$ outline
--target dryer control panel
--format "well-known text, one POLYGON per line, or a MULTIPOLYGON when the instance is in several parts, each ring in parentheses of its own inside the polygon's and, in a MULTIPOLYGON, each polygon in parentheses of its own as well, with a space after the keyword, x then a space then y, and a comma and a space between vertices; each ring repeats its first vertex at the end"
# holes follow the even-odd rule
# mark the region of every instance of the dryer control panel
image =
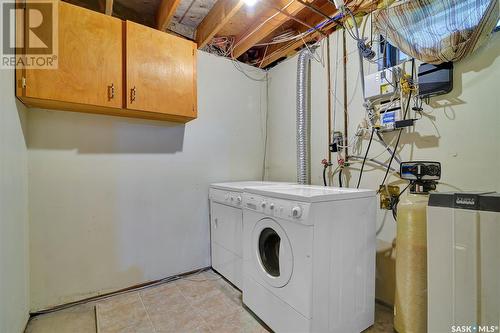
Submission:
POLYGON ((241 207, 242 205, 242 193, 211 188, 209 191, 209 199, 220 203, 236 207, 241 207))
POLYGON ((270 216, 293 221, 309 225, 313 224, 309 217, 310 203, 292 201, 257 195, 248 193, 243 193, 243 208, 261 213, 270 216))

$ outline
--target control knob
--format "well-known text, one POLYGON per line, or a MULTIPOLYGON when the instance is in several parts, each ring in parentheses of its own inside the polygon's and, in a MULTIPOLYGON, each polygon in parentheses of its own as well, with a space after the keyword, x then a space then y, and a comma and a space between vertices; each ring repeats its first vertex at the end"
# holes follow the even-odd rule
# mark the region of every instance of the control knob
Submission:
POLYGON ((296 206, 292 208, 292 217, 296 218, 300 218, 302 214, 302 209, 298 206, 296 206))
POLYGON ((274 203, 270 203, 269 207, 272 211, 275 207, 274 203))
POLYGON ((267 203, 264 201, 261 202, 261 207, 264 208, 265 208, 267 203))
POLYGON ((242 197, 241 196, 237 196, 236 200, 239 205, 242 201, 242 197))

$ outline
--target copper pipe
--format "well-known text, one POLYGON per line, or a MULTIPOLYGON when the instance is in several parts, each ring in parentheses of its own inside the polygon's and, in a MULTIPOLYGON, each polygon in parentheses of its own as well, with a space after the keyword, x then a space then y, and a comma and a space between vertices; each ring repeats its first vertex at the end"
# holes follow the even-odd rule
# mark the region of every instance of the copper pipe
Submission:
POLYGON ((328 157, 328 161, 331 165, 332 159, 332 154, 330 148, 330 144, 332 141, 332 111, 331 90, 332 92, 331 83, 331 73, 330 50, 330 42, 329 37, 326 38, 327 56, 327 75, 328 97, 327 101, 328 107, 327 105, 328 119, 328 137, 327 147, 328 157))
POLYGON ((347 56, 346 35, 346 31, 347 30, 343 29, 343 69, 344 83, 343 85, 344 111, 344 154, 345 162, 348 162, 348 108, 347 79, 347 56))
MULTIPOLYGON (((327 109, 328 115, 328 129, 327 152, 329 167, 329 175, 330 175, 331 171, 332 159, 332 153, 330 148, 330 144, 333 140, 332 129, 332 103, 331 96, 332 92, 331 83, 331 72, 330 49, 330 40, 329 36, 326 37, 327 57, 327 76, 328 84, 327 82, 328 90, 328 105, 327 109)), ((329 176, 328 179, 328 183, 331 187, 331 177, 329 176)))

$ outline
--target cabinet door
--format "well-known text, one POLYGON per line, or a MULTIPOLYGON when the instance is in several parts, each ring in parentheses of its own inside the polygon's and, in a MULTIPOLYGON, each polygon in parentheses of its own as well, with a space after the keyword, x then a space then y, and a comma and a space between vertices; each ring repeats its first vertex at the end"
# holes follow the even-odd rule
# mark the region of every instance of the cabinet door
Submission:
POLYGON ((126 82, 127 88, 126 105, 128 109, 159 113, 171 116, 171 120, 186 121, 196 118, 197 113, 196 96, 196 44, 190 41, 128 21, 126 21, 126 82))
POLYGON ((121 108, 123 104, 122 95, 122 79, 123 30, 122 22, 118 19, 59 1, 57 3, 59 8, 58 39, 59 50, 58 55, 58 68, 54 70, 25 69, 26 85, 24 96, 30 98, 108 107, 121 108))

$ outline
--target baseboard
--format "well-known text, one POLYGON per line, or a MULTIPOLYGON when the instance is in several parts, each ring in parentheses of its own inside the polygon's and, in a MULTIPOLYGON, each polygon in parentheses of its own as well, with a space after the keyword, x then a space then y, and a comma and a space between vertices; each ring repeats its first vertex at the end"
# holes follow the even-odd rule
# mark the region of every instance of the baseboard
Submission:
POLYGON ((87 298, 59 305, 38 311, 30 312, 28 321, 37 316, 61 310, 69 308, 90 302, 97 301, 101 299, 108 298, 121 293, 130 292, 152 285, 160 283, 164 280, 164 283, 170 282, 192 274, 202 272, 210 269, 212 267, 208 266, 202 268, 171 276, 156 280, 138 284, 117 290, 110 292, 87 298))

